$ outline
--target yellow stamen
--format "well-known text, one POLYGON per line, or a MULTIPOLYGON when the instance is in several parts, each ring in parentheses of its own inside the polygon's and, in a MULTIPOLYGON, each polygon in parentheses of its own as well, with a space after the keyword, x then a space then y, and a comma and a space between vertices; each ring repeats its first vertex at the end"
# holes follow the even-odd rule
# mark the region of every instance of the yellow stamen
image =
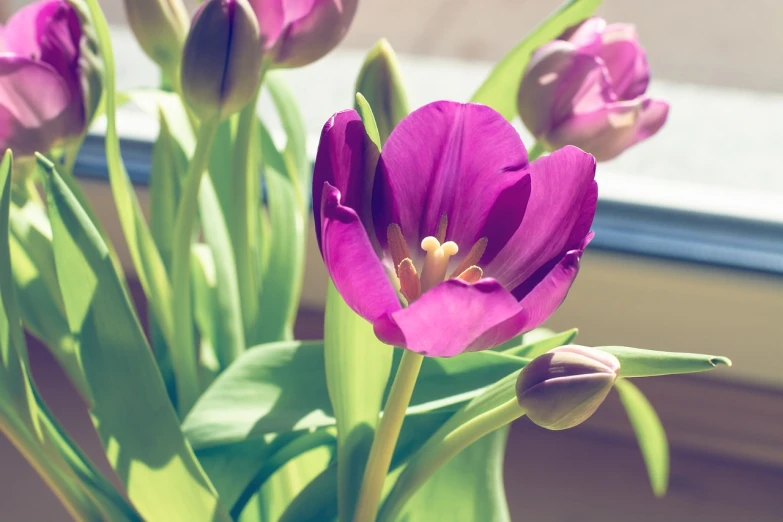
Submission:
POLYGON ((470 251, 457 268, 450 276, 452 278, 457 277, 472 266, 477 266, 487 247, 488 241, 487 237, 482 237, 473 246, 470 251))
POLYGON ((461 273, 457 278, 462 280, 468 283, 474 283, 479 281, 483 276, 483 271, 480 267, 473 265, 461 273))
POLYGON ((441 218, 438 229, 436 238, 441 244, 444 243, 446 237, 448 222, 447 214, 444 213, 441 218))
POLYGON ((409 304, 416 300, 421 294, 421 283, 414 265, 410 258, 405 258, 400 264, 397 270, 397 275, 400 282, 400 291, 409 304))
POLYGON ((449 241, 442 244, 434 236, 428 236, 421 241, 421 248, 427 252, 421 275, 421 291, 425 292, 445 280, 449 258, 457 253, 459 249, 456 243, 449 241))
POLYGON ((387 241, 394 265, 395 270, 397 269, 402 261, 410 256, 406 243, 399 225, 392 223, 387 227, 387 241))

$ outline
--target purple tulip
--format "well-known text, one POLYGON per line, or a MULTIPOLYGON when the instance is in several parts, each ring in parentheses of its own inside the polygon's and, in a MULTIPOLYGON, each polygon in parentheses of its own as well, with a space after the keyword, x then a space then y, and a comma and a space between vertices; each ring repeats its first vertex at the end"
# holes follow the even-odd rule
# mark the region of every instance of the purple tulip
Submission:
POLYGON ((264 48, 275 67, 300 67, 316 61, 332 50, 345 36, 357 9, 358 0, 249 0, 259 22, 264 48))
POLYGON ((18 156, 28 156, 37 151, 45 152, 84 132, 88 118, 85 98, 80 49, 82 34, 79 17, 73 8, 65 0, 50 0, 32 4, 16 12, 5 27, 0 27, 0 151, 10 147, 18 156))
POLYGON ((552 150, 569 144, 577 146, 591 153, 600 161, 612 159, 633 145, 655 134, 665 123, 670 106, 665 101, 652 99, 645 95, 650 77, 645 51, 640 45, 634 26, 626 24, 607 24, 602 18, 591 18, 569 29, 557 39, 542 46, 533 55, 522 80, 518 94, 518 110, 523 121, 532 134, 552 150))
POLYGON ((324 126, 315 165, 313 195, 316 231, 325 265, 336 287, 351 308, 373 324, 378 339, 429 356, 447 356, 494 347, 516 335, 541 325, 564 299, 578 271, 580 256, 592 237, 590 230, 597 204, 594 157, 574 147, 566 147, 530 164, 522 141, 512 126, 494 110, 483 105, 438 101, 422 107, 403 119, 391 132, 375 168, 372 195, 368 194, 367 166, 375 155, 356 111, 337 112, 324 126), (409 305, 402 308, 396 287, 409 305))

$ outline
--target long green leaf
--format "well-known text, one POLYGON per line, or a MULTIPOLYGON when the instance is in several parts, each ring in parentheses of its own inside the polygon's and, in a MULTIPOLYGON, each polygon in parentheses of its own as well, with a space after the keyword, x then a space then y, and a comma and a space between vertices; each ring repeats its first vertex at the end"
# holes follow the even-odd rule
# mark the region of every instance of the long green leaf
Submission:
MULTIPOLYGON (((504 353, 532 359, 549 351, 557 347, 569 344, 574 340, 578 333, 578 329, 572 329, 563 332, 528 342, 516 347, 505 350, 504 353)), ((524 337, 522 341, 527 341, 524 337)))
POLYGON ((337 424, 338 436, 338 477, 340 520, 351 520, 356 502, 369 452, 377 426, 383 398, 391 370, 393 348, 380 342, 373 333, 373 326, 350 309, 331 281, 327 292, 324 349, 327 385, 337 424))
POLYGON ((228 515, 219 504, 216 494, 183 436, 176 416, 132 305, 111 262, 106 245, 85 212, 48 161, 39 157, 39 166, 46 181, 50 220, 53 232, 55 261, 69 325, 79 342, 86 378, 94 399, 91 413, 109 461, 125 485, 129 497, 144 518, 152 520, 228 520, 228 515))
POLYGON ((719 356, 687 353, 658 351, 616 346, 605 346, 596 348, 612 354, 621 362, 620 377, 641 377, 691 373, 709 371, 721 366, 731 366, 731 362, 728 358, 719 356))
POLYGON ((628 416, 634 431, 647 469, 652 490, 656 496, 661 497, 665 495, 668 486, 669 472, 669 448, 666 434, 659 418, 652 406, 639 389, 629 381, 624 379, 618 379, 614 385, 628 416))
MULTIPOLYGON (((197 449, 235 443, 254 438, 259 441, 268 435, 335 425, 335 420, 325 376, 325 356, 322 342, 292 342, 263 344, 247 351, 219 377, 201 397, 184 421, 183 428, 193 447, 197 449)), ((419 414, 434 411, 454 411, 501 378, 524 367, 526 359, 486 351, 464 354, 459 357, 443 359, 427 358, 423 363, 418 384, 414 391, 409 412, 419 414)), ((399 363, 399 354, 395 354, 394 366, 399 363)), ((365 371, 362 366, 356 371, 365 371)))
POLYGON ((528 36, 515 47, 497 64, 488 77, 473 96, 471 101, 484 104, 493 108, 503 115, 509 121, 513 120, 517 113, 516 104, 517 92, 525 70, 532 54, 536 49, 545 43, 556 38, 568 28, 590 17, 602 0, 569 0, 551 15, 528 36))
POLYGON ((174 348, 174 327, 172 311, 172 290, 165 266, 141 211, 139 203, 131 185, 121 157, 119 138, 116 126, 116 71, 108 24, 102 12, 97 0, 85 0, 98 40, 99 51, 104 61, 104 105, 106 109, 107 124, 106 135, 106 154, 110 182, 120 222, 137 275, 146 295, 151 310, 154 315, 168 346, 174 348))
POLYGON ((290 90, 278 72, 272 72, 266 75, 264 85, 268 90, 276 109, 287 138, 286 146, 283 154, 290 173, 293 174, 292 181, 294 181, 301 207, 307 208, 309 201, 309 188, 311 176, 311 169, 306 147, 307 132, 303 116, 290 90))

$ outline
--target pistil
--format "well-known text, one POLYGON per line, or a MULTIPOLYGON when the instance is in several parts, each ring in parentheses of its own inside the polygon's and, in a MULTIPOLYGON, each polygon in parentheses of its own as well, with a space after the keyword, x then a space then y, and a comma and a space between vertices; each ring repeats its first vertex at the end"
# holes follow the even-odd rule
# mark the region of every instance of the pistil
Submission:
POLYGON ((459 248, 452 240, 441 244, 436 237, 428 236, 421 241, 421 248, 427 252, 421 275, 421 291, 425 292, 445 280, 447 271, 449 258, 458 253, 459 248))

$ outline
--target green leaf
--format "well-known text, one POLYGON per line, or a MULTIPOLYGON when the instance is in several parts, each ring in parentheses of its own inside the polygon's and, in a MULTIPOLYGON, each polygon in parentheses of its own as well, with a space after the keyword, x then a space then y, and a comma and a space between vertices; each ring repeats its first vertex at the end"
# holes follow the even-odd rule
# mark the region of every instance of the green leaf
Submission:
POLYGON ((53 231, 55 262, 69 325, 78 339, 86 378, 94 399, 90 411, 110 463, 125 485, 128 496, 144 518, 152 520, 229 520, 228 515, 219 504, 216 494, 183 436, 175 413, 168 399, 164 385, 128 296, 111 262, 106 245, 85 212, 48 161, 39 156, 39 166, 46 181, 50 220, 53 231))
MULTIPOLYGON (((323 343, 290 341, 262 345, 249 349, 207 389, 183 422, 183 428, 190 442, 196 449, 239 442, 252 438, 260 439, 266 435, 335 425, 334 415, 326 382, 323 343)), ((409 413, 421 414, 433 411, 454 411, 501 378, 524 367, 527 359, 487 351, 463 354, 458 357, 441 359, 425 358, 411 402, 409 413)), ((393 367, 399 363, 400 350, 396 350, 393 367)))
POLYGON ((572 343, 578 333, 578 329, 572 329, 563 332, 539 338, 534 338, 528 341, 531 332, 523 337, 523 345, 507 349, 502 353, 533 359, 555 348, 572 343))
POLYGON ((612 354, 620 360, 621 366, 619 376, 624 377, 639 377, 694 373, 712 370, 721 365, 731 366, 731 361, 725 357, 709 355, 673 352, 667 352, 616 346, 604 346, 596 348, 612 354))
POLYGON ((337 422, 338 438, 338 483, 340 520, 351 520, 361 484, 367 459, 377 427, 384 394, 391 370, 393 348, 379 341, 373 332, 373 326, 350 309, 330 280, 328 285, 324 325, 325 331, 324 348, 326 377, 329 394, 337 422))
POLYGON ((175 347, 174 340, 172 305, 172 291, 165 266, 146 223, 121 157, 119 138, 116 127, 116 72, 109 28, 97 0, 85 0, 98 40, 99 51, 105 64, 104 79, 104 103, 107 118, 106 141, 106 153, 110 182, 120 222, 137 276, 145 293, 152 313, 169 347, 175 347))
POLYGON ((428 480, 408 502, 397 520, 401 522, 429 522, 434 520, 502 522, 511 520, 506 499, 503 475, 503 465, 507 436, 509 428, 505 427, 487 435, 470 446, 448 462, 428 480))
POLYGON ((301 207, 306 208, 309 202, 309 190, 311 175, 311 165, 307 155, 306 140, 307 136, 306 127, 303 116, 290 90, 281 77, 280 72, 271 72, 266 75, 264 85, 268 90, 276 109, 287 138, 286 146, 283 154, 288 168, 288 172, 293 174, 292 181, 294 181, 301 207))
POLYGON ((668 486, 669 472, 669 447, 665 432, 660 420, 652 406, 639 389, 629 381, 625 379, 617 379, 615 386, 633 428, 647 469, 652 490, 656 496, 661 497, 665 495, 668 486))
POLYGON ((266 208, 261 212, 268 212, 269 235, 268 240, 271 254, 266 263, 264 276, 261 283, 260 308, 257 339, 264 342, 292 339, 294 323, 298 309, 304 270, 306 233, 307 222, 300 210, 294 183, 272 167, 267 166, 264 175, 267 198, 266 208))
POLYGON ((568 28, 591 16, 602 0, 569 0, 551 15, 528 36, 502 58, 473 96, 471 101, 487 105, 495 109, 510 121, 516 117, 517 111, 516 105, 517 93, 525 70, 532 54, 537 48, 560 35, 568 28))

